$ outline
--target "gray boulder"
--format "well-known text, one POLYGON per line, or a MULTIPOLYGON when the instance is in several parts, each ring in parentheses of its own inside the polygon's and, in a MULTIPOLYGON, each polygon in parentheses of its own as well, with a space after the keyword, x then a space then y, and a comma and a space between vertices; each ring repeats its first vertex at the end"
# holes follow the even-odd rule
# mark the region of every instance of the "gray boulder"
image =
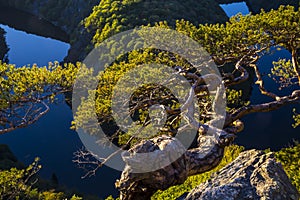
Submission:
POLYGON ((200 185, 194 189, 187 195, 186 200, 259 200, 298 200, 300 196, 298 192, 289 179, 283 169, 280 163, 275 160, 273 153, 264 154, 264 152, 257 150, 250 150, 241 153, 237 159, 222 169, 213 176, 212 179, 200 185))

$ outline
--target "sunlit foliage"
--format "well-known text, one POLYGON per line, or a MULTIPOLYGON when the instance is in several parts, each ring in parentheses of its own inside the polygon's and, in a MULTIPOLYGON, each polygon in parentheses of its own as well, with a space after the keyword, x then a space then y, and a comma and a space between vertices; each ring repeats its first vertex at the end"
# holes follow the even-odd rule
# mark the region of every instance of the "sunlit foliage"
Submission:
POLYGON ((60 66, 58 62, 50 63, 48 67, 40 67, 33 65, 32 67, 26 66, 18 68, 13 65, 0 62, 0 69, 0 124, 1 128, 0 133, 5 133, 14 130, 14 129, 24 127, 34 122, 48 110, 48 104, 55 102, 57 95, 71 91, 77 70, 80 64, 75 65, 71 64, 65 64, 64 67, 60 66))
MULTIPOLYGON (((260 70, 256 65, 261 56, 269 54, 271 48, 278 47, 283 47, 289 50, 293 55, 292 60, 274 62, 274 67, 271 73, 274 78, 284 84, 292 81, 295 84, 299 84, 298 76, 299 66, 298 68, 297 55, 293 54, 294 50, 300 47, 299 37, 300 12, 291 6, 283 6, 276 10, 269 12, 262 12, 256 15, 249 15, 245 16, 239 15, 232 17, 229 21, 224 24, 208 24, 196 26, 190 22, 183 20, 176 20, 174 29, 181 33, 186 34, 201 44, 209 53, 219 67, 224 78, 224 82, 229 85, 233 79, 241 75, 234 67, 231 73, 231 77, 225 78, 226 74, 222 72, 222 68, 227 68, 223 64, 230 63, 234 64, 242 60, 244 65, 248 65, 256 70, 256 75, 258 79, 256 84, 259 84, 262 94, 273 96, 277 95, 270 94, 263 87, 260 70)), ((124 74, 141 64, 147 64, 152 63, 163 64, 171 67, 180 66, 188 72, 193 72, 194 69, 182 58, 169 52, 153 49, 147 49, 142 51, 134 51, 122 57, 105 69, 101 75, 96 94, 95 109, 100 123, 105 122, 112 122, 111 111, 111 100, 113 91, 116 84, 124 74)), ((98 27, 94 39, 96 44, 102 41, 106 38, 123 30, 138 25, 133 24, 119 23, 118 18, 123 16, 122 13, 124 8, 134 3, 130 1, 118 2, 103 1, 99 5, 85 22, 87 27, 98 27), (106 26, 113 32, 104 31, 106 26), (121 13, 120 16, 115 13, 121 13)), ((89 106, 89 101, 84 101, 76 115, 74 124, 80 127, 84 126, 84 121, 89 121, 89 112, 86 111, 89 106)), ((242 102, 239 100, 242 94, 239 91, 235 92, 232 91, 227 93, 229 102, 236 105, 229 110, 229 113, 233 113, 239 108, 250 105, 249 102, 242 102)), ((133 103, 131 105, 131 116, 139 116, 137 119, 141 125, 145 123, 142 112, 150 106, 146 103, 143 107, 139 107, 136 111, 133 103)), ((162 28, 172 28, 166 21, 153 25, 162 28)), ((143 94, 146 99, 149 92, 144 88, 140 90, 140 94, 143 94)), ((116 131, 116 134, 122 135, 122 141, 126 141, 129 136, 125 137, 122 132, 116 131)), ((167 126, 168 131, 172 133, 172 126, 167 126)), ((177 105, 173 100, 173 104, 166 104, 170 107, 177 105)), ((148 74, 149 78, 156 73, 154 68, 153 73, 148 74)), ((160 96, 165 96, 161 93, 156 93, 160 96)), ((166 102, 168 101, 165 97, 162 101, 166 102)), ((172 102, 172 97, 167 98, 172 102)), ((118 130, 116 127, 111 130, 118 130)), ((200 101, 200 106, 204 103, 200 101)), ((134 94, 138 97, 139 93, 134 94)), ((156 101, 158 104, 163 102, 156 101)), ((109 124, 113 127, 113 123, 109 124)))
POLYGON ((300 161, 299 163, 300 157, 300 145, 297 141, 293 146, 288 148, 284 148, 279 151, 275 154, 277 159, 281 162, 285 171, 290 179, 292 183, 297 189, 299 192, 300 190, 300 175, 299 171, 300 167, 300 161))
POLYGON ((173 0, 166 1, 152 0, 127 0, 123 1, 109 0, 102 0, 99 5, 94 7, 93 11, 89 17, 85 21, 85 26, 94 34, 93 41, 96 44, 101 42, 111 36, 122 31, 131 29, 138 26, 150 24, 154 25, 156 23, 162 21, 167 21, 169 24, 174 26, 176 20, 185 19, 195 24, 204 23, 224 22, 227 18, 223 10, 218 6, 217 2, 205 0, 200 3, 195 3, 195 1, 189 0, 185 1, 173 0))
POLYGON ((293 109, 294 114, 293 117, 293 118, 295 122, 293 125, 294 128, 298 127, 299 125, 300 127, 300 114, 298 113, 297 113, 296 109, 293 109))

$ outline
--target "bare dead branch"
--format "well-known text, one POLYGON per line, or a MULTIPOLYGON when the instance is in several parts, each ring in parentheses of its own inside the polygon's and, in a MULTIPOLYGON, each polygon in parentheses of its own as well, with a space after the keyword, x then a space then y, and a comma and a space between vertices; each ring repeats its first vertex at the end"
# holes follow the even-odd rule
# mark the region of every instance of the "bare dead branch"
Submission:
POLYGON ((277 98, 277 100, 270 102, 261 104, 253 105, 246 106, 238 109, 231 114, 228 115, 226 119, 225 126, 229 126, 235 121, 249 114, 259 112, 268 112, 276 110, 286 105, 292 104, 299 103, 300 99, 300 90, 295 90, 291 95, 280 97, 277 98))
POLYGON ((30 111, 32 110, 32 107, 29 108, 23 117, 21 117, 22 119, 20 123, 13 123, 12 121, 5 119, 6 118, 2 116, 1 118, 1 122, 11 122, 7 124, 10 126, 9 127, 1 129, 0 132, 0 134, 4 134, 17 129, 26 127, 36 122, 50 110, 49 106, 43 101, 37 100, 36 100, 32 102, 41 103, 44 107, 44 111, 40 111, 39 109, 35 110, 30 116, 28 116, 30 111))
POLYGON ((261 75, 257 65, 256 64, 252 64, 250 65, 255 71, 255 73, 258 80, 254 83, 258 85, 260 90, 261 94, 268 96, 276 100, 278 99, 279 101, 279 97, 275 94, 266 90, 264 86, 264 82, 261 75))

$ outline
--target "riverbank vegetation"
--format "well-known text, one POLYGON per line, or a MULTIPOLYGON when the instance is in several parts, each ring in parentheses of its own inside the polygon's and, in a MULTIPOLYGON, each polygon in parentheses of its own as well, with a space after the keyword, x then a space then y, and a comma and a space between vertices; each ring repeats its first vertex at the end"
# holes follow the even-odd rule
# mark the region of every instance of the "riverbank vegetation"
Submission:
POLYGON ((54 103, 58 95, 71 91, 72 87, 79 64, 75 65, 71 64, 67 64, 63 67, 58 64, 58 62, 54 63, 49 63, 49 67, 39 67, 35 65, 31 67, 25 66, 17 68, 16 66, 0 62, 0 75, 1 73, 0 82, 1 87, 0 100, 0 135, 14 130, 18 128, 22 128, 34 123, 49 111, 49 103, 54 103))
POLYGON ((63 190, 58 188, 57 182, 57 178, 53 174, 53 180, 49 181, 42 179, 37 175, 42 166, 39 163, 39 158, 37 158, 27 167, 22 163, 18 161, 11 151, 7 145, 0 145, 0 199, 13 200, 13 199, 32 200, 61 200, 67 198, 71 200, 79 200, 83 199, 75 196, 77 195, 68 194, 63 190))

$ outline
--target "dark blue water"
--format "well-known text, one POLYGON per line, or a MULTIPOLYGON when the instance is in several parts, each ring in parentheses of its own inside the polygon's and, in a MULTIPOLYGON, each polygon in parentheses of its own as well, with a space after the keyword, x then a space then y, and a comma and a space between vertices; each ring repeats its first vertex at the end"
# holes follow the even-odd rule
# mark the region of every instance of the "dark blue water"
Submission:
POLYGON ((6 40, 11 50, 9 52, 9 59, 12 63, 17 65, 15 66, 21 66, 35 63, 41 66, 48 65, 48 62, 57 60, 60 61, 66 56, 70 45, 66 43, 51 39, 38 36, 31 34, 27 34, 22 31, 16 30, 7 26, 1 25, 1 27, 7 32, 6 36, 6 40))
MULTIPOLYGON (((51 111, 36 123, 26 128, 13 131, 4 135, 0 135, 0 144, 8 144, 13 152, 19 160, 26 164, 30 164, 36 157, 40 157, 43 168, 39 173, 43 178, 50 179, 53 172, 57 175, 59 183, 69 189, 73 189, 80 193, 93 194, 102 197, 116 193, 114 186, 114 182, 118 176, 116 172, 105 167, 99 170, 96 177, 81 179, 84 174, 83 170, 76 167, 72 160, 74 152, 83 146, 76 132, 69 129, 73 118, 71 108, 64 103, 57 105, 51 105, 51 111)), ((41 66, 47 65, 49 61, 62 61, 67 54, 70 45, 59 41, 26 33, 22 31, 18 31, 10 27, 1 25, 7 33, 6 38, 10 49, 9 54, 9 60, 11 64, 16 64, 16 66, 21 66, 35 63, 41 66)))

